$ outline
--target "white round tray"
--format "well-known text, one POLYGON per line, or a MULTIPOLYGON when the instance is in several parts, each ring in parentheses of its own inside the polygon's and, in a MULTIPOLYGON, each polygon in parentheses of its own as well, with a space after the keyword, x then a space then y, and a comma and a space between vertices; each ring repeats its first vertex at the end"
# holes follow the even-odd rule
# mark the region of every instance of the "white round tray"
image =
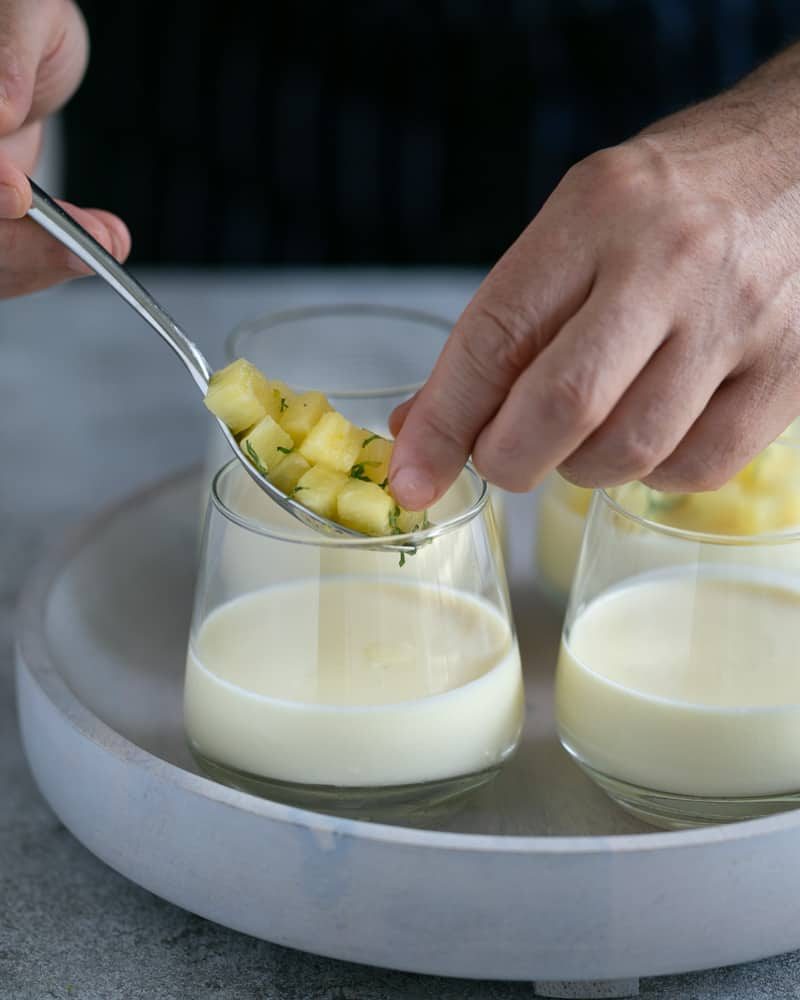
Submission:
MULTIPOLYGON (((741 962, 800 947, 800 812, 699 831, 656 833, 614 807, 572 764, 555 739, 550 691, 561 617, 538 596, 530 579, 511 581, 527 677, 528 720, 521 750, 499 778, 476 795, 446 829, 400 828, 329 817, 265 801, 217 784, 199 775, 184 743, 181 719, 182 673, 192 594, 201 485, 197 474, 186 474, 143 492, 89 523, 34 571, 23 598, 18 633, 18 698, 23 741, 31 767, 45 798, 74 835, 112 867, 153 892, 197 914, 270 941, 342 959, 419 972, 463 977, 529 980, 619 980, 741 962)), ((511 538, 526 537, 511 509, 511 538)))

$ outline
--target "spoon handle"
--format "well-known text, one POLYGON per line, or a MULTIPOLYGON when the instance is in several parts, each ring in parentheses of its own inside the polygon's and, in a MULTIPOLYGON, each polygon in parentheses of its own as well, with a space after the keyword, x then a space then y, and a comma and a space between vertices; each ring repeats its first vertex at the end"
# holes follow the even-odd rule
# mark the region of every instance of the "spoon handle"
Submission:
POLYGON ((206 393, 211 372, 210 366, 198 348, 181 330, 169 314, 153 298, 143 286, 76 221, 34 182, 30 181, 32 192, 32 205, 28 212, 29 216, 78 257, 106 282, 157 332, 179 357, 202 392, 206 393))

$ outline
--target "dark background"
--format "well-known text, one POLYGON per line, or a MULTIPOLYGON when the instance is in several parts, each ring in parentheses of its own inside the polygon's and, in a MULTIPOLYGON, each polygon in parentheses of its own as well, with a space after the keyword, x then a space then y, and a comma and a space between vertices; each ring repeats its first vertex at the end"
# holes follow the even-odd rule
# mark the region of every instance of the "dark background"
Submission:
POLYGON ((725 87, 800 34, 800 0, 435 0, 424 2, 311 3, 169 0, 82 0, 94 47, 86 82, 67 110, 67 197, 79 203, 110 208, 127 220, 133 233, 135 262, 178 264, 487 264, 497 257, 524 226, 571 163, 597 148, 618 142, 658 117, 725 87))

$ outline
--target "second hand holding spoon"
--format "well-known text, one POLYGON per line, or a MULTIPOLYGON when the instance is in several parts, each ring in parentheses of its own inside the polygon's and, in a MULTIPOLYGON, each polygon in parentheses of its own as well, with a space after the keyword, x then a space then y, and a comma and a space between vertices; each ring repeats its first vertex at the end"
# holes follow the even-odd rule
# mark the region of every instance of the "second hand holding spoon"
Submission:
MULTIPOLYGON (((34 182, 30 181, 32 192, 32 206, 26 214, 78 257, 109 285, 156 331, 180 358, 205 397, 213 370, 200 350, 182 331, 167 312, 126 268, 117 261, 77 222, 34 182)), ((308 526, 325 534, 336 534, 366 539, 370 537, 317 514, 282 492, 267 479, 247 460, 231 431, 223 421, 217 419, 221 431, 236 456, 254 482, 278 505, 308 526)), ((375 547, 396 552, 414 553, 417 547, 412 544, 377 542, 375 547)))

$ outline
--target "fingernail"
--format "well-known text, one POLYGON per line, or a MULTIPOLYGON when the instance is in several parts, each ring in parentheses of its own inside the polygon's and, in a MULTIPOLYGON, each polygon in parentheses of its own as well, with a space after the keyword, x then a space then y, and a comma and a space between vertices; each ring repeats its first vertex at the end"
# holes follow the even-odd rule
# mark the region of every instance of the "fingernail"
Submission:
POLYGON ((420 510, 425 508, 433 501, 435 494, 435 485, 429 474, 423 470, 411 467, 406 467, 400 469, 391 479, 390 484, 393 492, 407 509, 420 510))
POLYGON ((22 201, 19 191, 15 186, 4 183, 0 183, 0 217, 7 219, 15 219, 19 218, 24 214, 22 206, 22 201))

